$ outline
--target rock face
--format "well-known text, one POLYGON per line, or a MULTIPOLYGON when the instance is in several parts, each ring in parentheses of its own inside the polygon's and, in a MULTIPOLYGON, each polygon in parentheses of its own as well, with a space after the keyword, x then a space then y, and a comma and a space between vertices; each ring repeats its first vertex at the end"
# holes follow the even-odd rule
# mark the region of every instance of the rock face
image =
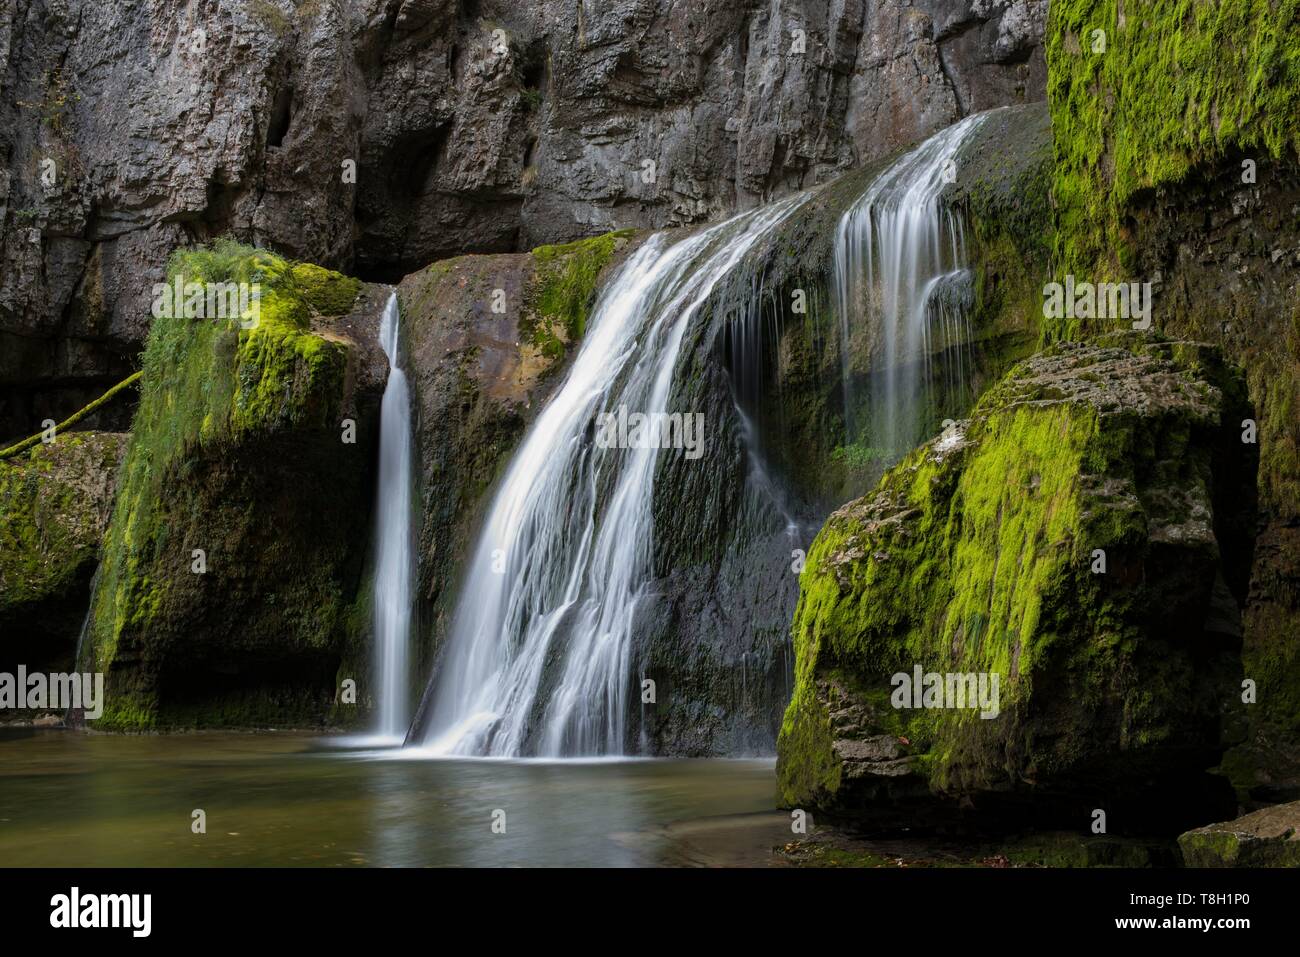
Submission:
MULTIPOLYGON (((1282 64, 1300 42, 1300 25, 1294 5, 1242 2, 1218 15, 1154 7, 1115 22, 1103 57, 1090 53, 1090 32, 1110 8, 1098 0, 1053 2, 1048 34, 1049 96, 1055 139, 1054 204, 1057 210, 1057 271, 1082 279, 1125 278, 1152 282, 1154 326, 1172 336, 1211 342, 1245 370, 1258 427, 1260 527, 1245 618, 1244 671, 1259 687, 1247 739, 1223 765, 1242 791, 1274 800, 1300 797, 1300 516, 1300 240, 1295 227, 1300 201, 1300 77, 1282 64), (1168 123, 1170 115, 1186 116, 1186 122, 1168 123)), ((1110 327, 1096 322, 1046 330, 1049 335, 1077 336, 1110 327)))
POLYGON ((226 233, 292 256, 386 281, 460 252, 508 252, 622 228, 696 223, 822 179, 916 140, 970 111, 1044 96, 1041 41, 1046 0, 855 0, 830 6, 809 0, 684 3, 674 0, 527 0, 370 0, 180 4, 174 0, 6 0, 0 14, 0 346, 0 438, 32 431, 31 425, 127 374, 145 334, 149 290, 172 247, 226 233))
POLYGON ((117 433, 71 432, 0 463, 0 672, 13 674, 16 665, 25 664, 32 671, 71 671, 76 638, 86 611, 87 587, 97 564, 97 552, 111 509, 117 468, 127 437, 117 433))
POLYGON ((1031 799, 1040 814, 1058 802, 1078 814, 1079 797, 1107 795, 1108 807, 1195 779, 1222 754, 1227 714, 1240 699, 1241 617, 1253 530, 1255 448, 1241 441, 1245 388, 1208 346, 1146 339, 1132 333, 1091 345, 1063 344, 1022 363, 981 399, 970 420, 959 423, 891 469, 877 490, 831 516, 809 554, 795 620, 796 684, 778 744, 778 780, 783 802, 853 814, 973 802, 990 807, 1031 799), (997 676, 997 707, 964 705, 956 691, 979 692, 978 683, 949 688, 948 673, 985 679, 986 706, 997 676), (942 675, 940 697, 898 697, 917 671, 942 675))
POLYGON ((1184 833, 1177 839, 1187 867, 1300 867, 1300 801, 1259 810, 1232 821, 1214 824, 1184 833))
POLYGON ((173 258, 169 273, 187 283, 249 282, 261 285, 260 315, 253 329, 227 319, 182 317, 168 310, 154 323, 144 361, 142 396, 123 466, 92 611, 88 666, 105 673, 106 706, 97 727, 132 730, 182 726, 300 726, 318 723, 329 713, 339 679, 355 678, 364 704, 368 684, 353 605, 368 537, 378 405, 386 364, 374 342, 387 291, 311 266, 294 266, 263 251, 224 244, 173 258), (354 423, 356 441, 349 441, 348 419, 354 423))
POLYGON ((454 608, 456 575, 474 548, 473 529, 487 504, 486 496, 529 423, 551 392, 566 356, 580 338, 600 281, 639 239, 624 231, 559 246, 542 246, 528 253, 457 257, 407 276, 398 287, 403 333, 404 367, 412 384, 421 499, 418 579, 420 639, 412 680, 415 699, 422 693, 454 608))

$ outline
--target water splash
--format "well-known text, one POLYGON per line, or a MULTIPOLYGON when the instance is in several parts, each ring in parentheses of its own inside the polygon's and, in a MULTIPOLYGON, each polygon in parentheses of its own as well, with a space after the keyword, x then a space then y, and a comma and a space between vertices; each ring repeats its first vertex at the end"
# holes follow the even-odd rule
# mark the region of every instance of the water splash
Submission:
POLYGON ((399 363, 400 317, 396 292, 390 294, 381 319, 380 343, 389 361, 389 373, 381 405, 378 482, 375 512, 375 564, 373 598, 373 616, 378 717, 377 734, 401 743, 411 716, 408 699, 409 659, 413 592, 412 461, 411 408, 407 378, 399 363))
POLYGON ((874 335, 870 444, 895 459, 921 438, 923 408, 930 402, 931 357, 938 349, 955 348, 954 362, 944 364, 950 385, 964 385, 964 348, 969 349, 969 275, 962 219, 941 202, 942 190, 953 178, 958 151, 989 114, 974 114, 943 130, 897 161, 873 181, 861 198, 840 218, 834 248, 834 290, 840 323, 842 370, 848 442, 858 442, 868 423, 858 421, 851 354, 862 351, 854 336, 874 335))
POLYGON ((800 195, 738 216, 671 244, 662 234, 649 238, 627 261, 601 294, 570 372, 527 433, 492 502, 458 603, 444 661, 429 693, 431 715, 411 736, 437 754, 562 755, 622 754, 628 745, 629 691, 636 685, 629 654, 633 625, 650 581, 654 536, 652 505, 658 449, 599 448, 591 433, 597 414, 622 407, 645 413, 666 413, 684 336, 719 283, 807 197, 800 195))

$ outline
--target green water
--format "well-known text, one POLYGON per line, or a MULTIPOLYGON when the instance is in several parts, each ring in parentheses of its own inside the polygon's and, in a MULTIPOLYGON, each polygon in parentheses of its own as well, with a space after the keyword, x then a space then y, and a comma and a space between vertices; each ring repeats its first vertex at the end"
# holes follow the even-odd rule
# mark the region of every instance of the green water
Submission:
POLYGON ((0 732, 0 866, 541 866, 772 865, 772 847, 790 839, 789 815, 773 811, 774 775, 771 760, 680 760, 563 762, 410 759, 395 751, 348 749, 338 741, 292 733, 149 736, 94 735, 53 730, 0 732), (206 834, 191 833, 192 811, 206 811, 206 834), (493 813, 504 810, 505 833, 493 833, 493 813))

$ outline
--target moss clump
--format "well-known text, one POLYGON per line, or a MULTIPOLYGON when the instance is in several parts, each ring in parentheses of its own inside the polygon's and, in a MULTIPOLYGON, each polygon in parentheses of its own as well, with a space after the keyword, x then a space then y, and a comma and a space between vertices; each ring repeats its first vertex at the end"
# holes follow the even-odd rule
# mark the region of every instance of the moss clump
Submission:
POLYGON ((307 262, 293 265, 292 272, 298 293, 313 311, 322 316, 331 317, 344 315, 351 310, 360 292, 362 284, 359 280, 307 262))
POLYGON ((1225 693, 1239 673, 1230 635, 1190 649, 1184 635, 1204 630, 1210 593, 1227 555, 1241 554, 1243 530, 1234 497, 1248 497, 1254 473, 1222 462, 1230 454, 1240 383, 1204 348, 1131 336, 1103 346, 1060 346, 1019 365, 980 401, 970 420, 913 453, 885 475, 875 493, 833 514, 810 548, 794 623, 795 689, 778 741, 778 779, 782 801, 836 806, 901 792, 955 794, 1064 784, 1087 774, 1121 788, 1148 776, 1194 770, 1221 753, 1217 730, 1225 693), (999 715, 986 721, 975 708, 896 709, 890 706, 891 675, 922 671, 999 676, 999 715), (1093 572, 1097 549, 1106 554, 1106 573, 1093 572))
POLYGON ((588 317, 595 298, 599 276, 623 244, 636 231, 627 229, 565 244, 539 246, 532 251, 536 272, 533 300, 538 317, 526 335, 548 356, 563 354, 565 343, 577 341, 584 335, 588 317))
MULTIPOLYGON (((1252 149, 1274 157, 1300 152, 1300 44, 1300 0, 1247 0, 1121 4, 1116 0, 1053 0, 1047 33, 1048 97, 1052 113, 1056 162, 1054 198, 1058 213, 1057 265, 1063 272, 1092 273, 1097 280, 1123 274, 1133 257, 1125 231, 1126 209, 1143 190, 1180 181, 1194 166, 1252 149)), ((1056 336, 1078 335, 1077 323, 1063 320, 1056 336)))
POLYGON ((996 849, 1014 866, 1037 866, 1059 868, 1109 867, 1143 868, 1176 862, 1176 856, 1171 848, 1155 844, 1106 836, 1081 837, 1077 834, 1051 832, 1010 841, 996 849))
MULTIPOLYGON (((263 476, 275 480, 260 490, 243 486, 239 468, 256 475, 270 456, 287 454, 307 461, 327 439, 312 444, 305 437, 334 434, 344 398, 348 343, 312 334, 309 320, 323 302, 338 306, 355 282, 334 274, 295 266, 271 253, 224 240, 211 247, 177 251, 169 262, 168 283, 246 283, 261 289, 251 314, 218 320, 183 318, 179 309, 166 310, 152 324, 144 356, 143 387, 103 553, 102 579, 94 599, 91 636, 97 668, 108 673, 109 707, 99 725, 138 731, 158 717, 158 673, 187 616, 191 616, 207 576, 191 571, 193 548, 214 552, 225 542, 232 552, 255 546, 274 501, 277 471, 263 476)), ((337 614, 338 588, 317 579, 334 571, 327 566, 295 574, 299 580, 285 591, 315 607, 275 609, 279 626, 294 633, 287 643, 327 644, 337 614), (322 632, 314 639, 303 639, 313 629, 322 632)), ((227 570, 237 576, 225 600, 247 599, 249 584, 237 568, 227 570)), ((275 602, 275 581, 262 584, 259 602, 275 602)), ((251 552, 243 573, 261 562, 251 552)), ((311 480, 302 479, 303 494, 310 494, 311 480)), ((256 554, 274 554, 271 543, 256 554)))

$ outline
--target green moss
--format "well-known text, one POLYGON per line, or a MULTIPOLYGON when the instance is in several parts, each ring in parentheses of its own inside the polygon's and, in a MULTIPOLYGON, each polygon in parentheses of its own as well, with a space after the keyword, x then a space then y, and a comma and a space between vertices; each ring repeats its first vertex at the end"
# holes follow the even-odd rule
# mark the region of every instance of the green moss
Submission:
POLYGON ((119 695, 110 697, 105 701, 100 718, 95 721, 96 730, 137 733, 153 731, 157 725, 157 705, 151 701, 142 701, 134 696, 119 695))
MULTIPOLYGON (((1238 829, 1239 821, 1209 826, 1182 834, 1177 840, 1187 867, 1300 867, 1300 841, 1294 838, 1294 827, 1288 834, 1285 830, 1273 836, 1263 836, 1238 829)), ((1284 805, 1247 816, 1242 822, 1264 815, 1283 814, 1295 805, 1284 805)))
MULTIPOLYGON (((912 453, 886 474, 874 493, 832 515, 809 550, 793 627, 795 688, 778 743, 778 780, 784 803, 823 803, 847 782, 830 745, 837 736, 820 681, 838 683, 867 713, 873 732, 908 738, 910 771, 939 793, 1017 784, 1077 769, 1111 735, 1129 752, 1113 768, 1174 743, 1205 702, 1191 693, 1189 664, 1143 637, 1142 615, 1149 599, 1121 577, 1154 558, 1147 545, 1147 507, 1141 498, 1152 485, 1209 489, 1207 445, 1221 434, 1209 415, 1212 394, 1198 390, 1159 398, 1161 413, 1126 408, 1106 383, 1152 376, 1145 388, 1159 390, 1163 369, 1178 367, 1191 377, 1199 354, 1143 340, 1138 363, 1117 348, 1055 350, 1019 366, 983 397, 964 428, 912 453), (888 705, 889 676, 921 665, 926 672, 997 674, 1001 717, 983 720, 975 709, 895 710, 888 705), (1082 381, 1096 380, 1095 390, 1067 399, 1060 388, 1065 370, 1082 381), (1091 574, 1093 550, 1104 549, 1117 571, 1110 577, 1091 574), (1044 712, 1053 714, 1050 732, 1041 723, 1044 712)), ((1195 571, 1187 587, 1198 588, 1205 572, 1195 571)))
POLYGON ((361 289, 362 281, 310 263, 298 263, 293 266, 292 271, 298 293, 317 314, 330 317, 344 315, 351 310, 361 289))
MULTIPOLYGON (((1055 273, 1094 281, 1147 278, 1165 265, 1162 327, 1178 334, 1223 342, 1246 370, 1259 433, 1259 501, 1270 530, 1292 528, 1300 514, 1300 310, 1288 301, 1285 260, 1273 264, 1267 254, 1291 247, 1295 220, 1266 207, 1290 208, 1300 135, 1300 0, 1248 0, 1122 4, 1116 0, 1053 0, 1047 31, 1048 93, 1054 136, 1055 273), (1185 258, 1180 229, 1196 234, 1210 228, 1214 261, 1185 258), (1224 208, 1236 203, 1234 183, 1254 194, 1254 210, 1239 221, 1224 208), (1256 164, 1259 185, 1246 187, 1241 178, 1246 159, 1256 164), (1105 52, 1093 50, 1093 30, 1105 31, 1105 52), (1277 292, 1269 293, 1269 266, 1276 268, 1277 292)), ((1291 692, 1299 678, 1294 550, 1282 543, 1257 553, 1244 653, 1247 674, 1260 682, 1261 700, 1252 712, 1251 759, 1239 753, 1230 765, 1239 784, 1255 779, 1250 762, 1259 759, 1261 777, 1275 776, 1274 764, 1300 727, 1300 708, 1291 692)), ((1096 324, 1061 319, 1043 324, 1047 339, 1094 333, 1096 324)))
POLYGON ((624 240, 634 234, 634 230, 620 230, 596 237, 559 245, 539 246, 531 252, 536 264, 535 307, 541 319, 532 329, 532 338, 546 355, 562 354, 565 342, 574 342, 584 336, 587 319, 595 298, 598 278, 624 240), (562 342, 554 326, 563 331, 562 342))
MULTIPOLYGON (((1048 89, 1055 139, 1056 168, 1053 195, 1058 214, 1056 253, 1058 269, 1102 279, 1122 276, 1133 258, 1125 230, 1126 209, 1144 190, 1181 181, 1195 165, 1251 150, 1274 157, 1300 151, 1300 23, 1300 0, 1235 0, 1211 3, 1194 0, 1126 5, 1121 23, 1119 0, 1059 0, 1050 4, 1047 34, 1048 89), (1096 30, 1105 31, 1105 52, 1094 50, 1096 30)), ((1077 336, 1079 324, 1062 320, 1054 335, 1077 336)))
MULTIPOLYGON (((228 281, 261 287, 253 315, 221 320, 184 318, 174 309, 154 319, 145 350, 142 393, 119 483, 119 490, 104 547, 101 583, 94 597, 92 639, 98 669, 111 671, 124 633, 144 643, 156 620, 167 613, 171 590, 189 571, 191 543, 184 541, 185 528, 205 520, 203 515, 186 516, 183 527, 174 527, 176 516, 169 513, 196 478, 187 473, 195 457, 220 457, 227 450, 290 429, 333 429, 342 399, 347 345, 309 332, 309 317, 320 308, 308 297, 338 305, 354 281, 321 270, 296 267, 272 253, 221 240, 211 247, 177 251, 169 261, 168 282, 208 284, 228 281)), ((114 697, 149 703, 148 666, 110 686, 114 697)), ((148 725, 157 709, 132 704, 118 724, 135 728, 148 725)))
POLYGON ((121 448, 119 435, 93 433, 67 433, 58 436, 53 444, 41 444, 0 464, 0 602, 0 631, 19 626, 13 618, 33 603, 67 595, 96 556, 101 529, 105 495, 113 483, 100 479, 113 474, 121 448))
POLYGON ((1010 841, 996 849, 1013 865, 1032 865, 1057 868, 1110 867, 1142 868, 1151 866, 1173 856, 1172 849, 1139 841, 1105 836, 1082 837, 1067 833, 1045 833, 1010 841))
MULTIPOLYGON (((822 805, 838 792, 841 782, 842 766, 832 748, 834 737, 827 709, 817 697, 815 669, 820 657, 817 645, 821 629, 813 629, 811 634, 802 633, 802 644, 796 649, 795 686, 791 701, 784 715, 779 736, 777 767, 777 797, 779 806, 792 807, 804 802, 822 805)), ((806 591, 802 590, 796 622, 808 614, 804 607, 806 591)))

